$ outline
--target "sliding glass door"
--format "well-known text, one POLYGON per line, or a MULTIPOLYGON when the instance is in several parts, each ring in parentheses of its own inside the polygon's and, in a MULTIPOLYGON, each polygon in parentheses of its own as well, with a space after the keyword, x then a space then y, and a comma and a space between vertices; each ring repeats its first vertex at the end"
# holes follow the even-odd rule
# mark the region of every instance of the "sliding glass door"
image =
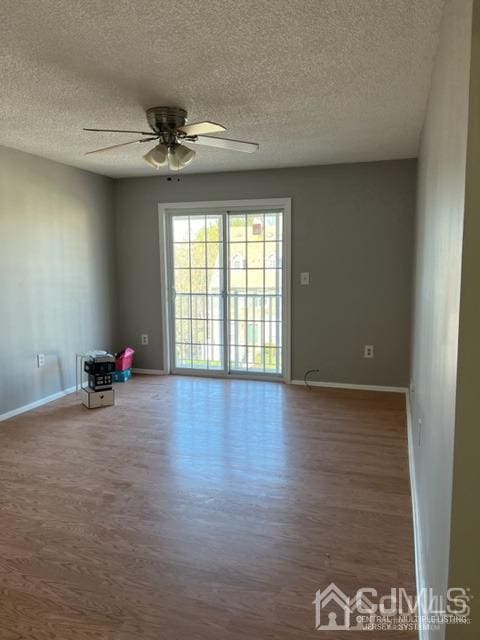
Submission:
POLYGON ((208 215, 197 214, 172 216, 172 248, 173 302, 174 368, 225 371, 224 347, 225 343, 224 328, 224 253, 223 216, 218 214, 208 215))
POLYGON ((239 213, 228 215, 228 253, 229 259, 227 279, 228 285, 229 351, 229 371, 280 375, 282 370, 282 214, 278 212, 270 213, 261 213, 239 213))
POLYGON ((284 332, 283 274, 283 211, 191 212, 169 215, 168 235, 169 245, 169 261, 171 350, 173 355, 172 371, 177 373, 186 372, 200 372, 225 375, 281 376, 283 372, 283 353, 282 336, 284 332))

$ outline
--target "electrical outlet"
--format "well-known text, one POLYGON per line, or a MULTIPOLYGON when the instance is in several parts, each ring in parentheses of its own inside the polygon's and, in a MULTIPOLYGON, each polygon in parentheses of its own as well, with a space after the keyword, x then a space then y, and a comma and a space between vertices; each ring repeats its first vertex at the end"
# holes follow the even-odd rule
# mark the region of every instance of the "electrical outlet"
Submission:
POLYGON ((147 334, 141 334, 141 344, 144 345, 148 345, 149 343, 149 335, 147 334))
POLYGON ((364 348, 364 358, 374 358, 374 345, 365 345, 364 348))
POLYGON ((301 272, 300 275, 300 284, 304 286, 307 285, 309 285, 309 276, 310 276, 309 272, 301 272))
POLYGON ((41 353, 39 354, 37 354, 37 368, 43 367, 45 364, 45 354, 41 353))

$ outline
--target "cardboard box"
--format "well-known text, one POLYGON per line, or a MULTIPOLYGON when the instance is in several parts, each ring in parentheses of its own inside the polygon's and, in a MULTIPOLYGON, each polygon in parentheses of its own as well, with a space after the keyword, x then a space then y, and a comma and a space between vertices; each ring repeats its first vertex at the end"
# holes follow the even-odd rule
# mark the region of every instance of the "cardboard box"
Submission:
POLYGON ((112 389, 101 391, 95 391, 86 388, 82 388, 81 391, 82 402, 86 407, 90 409, 114 405, 114 390, 112 389))

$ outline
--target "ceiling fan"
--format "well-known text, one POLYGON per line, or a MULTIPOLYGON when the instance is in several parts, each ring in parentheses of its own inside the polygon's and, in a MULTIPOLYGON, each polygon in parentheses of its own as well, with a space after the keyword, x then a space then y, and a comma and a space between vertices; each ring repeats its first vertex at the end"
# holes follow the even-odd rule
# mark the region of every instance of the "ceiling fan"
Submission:
POLYGON ((192 162, 196 154, 194 150, 185 145, 185 141, 189 143, 220 148, 228 150, 251 153, 259 150, 259 145, 255 143, 216 137, 205 135, 225 131, 225 127, 209 121, 187 124, 187 112, 183 109, 175 107, 152 107, 146 111, 147 121, 152 131, 116 130, 84 128, 85 131, 121 133, 136 133, 147 137, 87 152, 86 155, 98 153, 133 144, 145 143, 156 141, 156 145, 142 157, 149 165, 157 169, 168 164, 169 168, 174 171, 180 170, 192 162))

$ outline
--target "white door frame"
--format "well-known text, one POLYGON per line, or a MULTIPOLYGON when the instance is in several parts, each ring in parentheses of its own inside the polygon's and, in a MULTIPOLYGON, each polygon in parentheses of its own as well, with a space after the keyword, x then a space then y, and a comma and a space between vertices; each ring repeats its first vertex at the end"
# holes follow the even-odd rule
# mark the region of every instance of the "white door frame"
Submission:
MULTIPOLYGON (((282 299, 283 309, 282 338, 284 365, 284 371, 283 378, 277 378, 287 383, 291 382, 291 198, 267 198, 261 199, 214 201, 200 201, 165 203, 158 203, 159 223, 160 269, 161 288, 163 359, 163 368, 166 373, 170 373, 172 366, 172 355, 170 351, 170 302, 168 277, 167 228, 167 212, 204 209, 213 210, 232 211, 246 209, 262 209, 275 208, 283 210, 283 248, 284 254, 282 267, 283 275, 283 288, 282 299)), ((241 374, 229 374, 229 377, 245 378, 249 375, 241 374)), ((269 378, 260 374, 253 374, 251 379, 269 378)), ((219 377, 224 377, 223 373, 219 371, 219 377)))

